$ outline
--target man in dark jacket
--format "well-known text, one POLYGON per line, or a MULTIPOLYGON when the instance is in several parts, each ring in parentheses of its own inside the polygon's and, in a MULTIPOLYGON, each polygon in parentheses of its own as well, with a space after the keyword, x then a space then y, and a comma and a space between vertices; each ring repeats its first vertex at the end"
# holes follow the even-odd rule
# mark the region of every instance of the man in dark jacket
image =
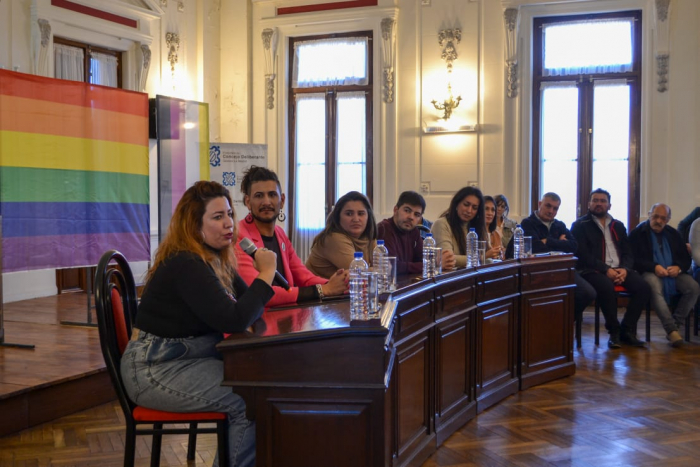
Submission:
POLYGON ((577 254, 578 260, 577 269, 583 278, 589 282, 597 292, 598 300, 605 318, 605 325, 610 335, 608 348, 620 348, 622 343, 635 346, 644 347, 644 342, 636 338, 636 329, 639 318, 651 295, 650 287, 634 269, 634 258, 624 224, 608 215, 611 205, 609 192, 599 188, 590 193, 589 213, 573 222, 571 231, 578 243, 577 254), (617 317, 617 304, 614 286, 622 285, 631 296, 621 324, 617 317))
POLYGON ((663 326, 670 344, 674 347, 682 345, 683 340, 678 331, 679 326, 685 321, 686 317, 694 307, 700 293, 700 286, 686 271, 690 269, 691 259, 683 239, 677 230, 667 225, 671 218, 671 207, 657 202, 649 212, 649 219, 636 227, 630 234, 629 238, 635 257, 635 268, 651 288, 651 303, 663 326), (675 309, 672 313, 669 306, 674 296, 680 296, 675 309))
MULTIPOLYGON (((542 198, 538 203, 538 210, 533 212, 528 218, 522 220, 521 225, 525 236, 532 236, 532 250, 533 254, 553 252, 576 253, 577 249, 577 241, 563 222, 555 219, 561 204, 561 197, 552 191, 544 194, 542 198)), ((596 290, 576 272, 575 281, 576 287, 574 301, 575 320, 580 320, 585 309, 596 297, 596 290)), ((513 258, 514 242, 510 242, 507 248, 506 257, 513 258)))

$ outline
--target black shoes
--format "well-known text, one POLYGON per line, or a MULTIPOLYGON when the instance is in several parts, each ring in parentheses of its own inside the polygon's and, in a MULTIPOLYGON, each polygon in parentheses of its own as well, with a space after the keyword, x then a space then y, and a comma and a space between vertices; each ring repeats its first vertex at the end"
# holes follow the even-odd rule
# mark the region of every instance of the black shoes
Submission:
POLYGON ((608 348, 613 349, 617 349, 621 348, 621 344, 619 335, 615 335, 611 334, 609 339, 608 342, 608 348))
POLYGON ((625 344, 628 345, 636 347, 645 347, 645 342, 641 340, 640 340, 634 335, 625 334, 621 334, 620 337, 620 341, 625 344))

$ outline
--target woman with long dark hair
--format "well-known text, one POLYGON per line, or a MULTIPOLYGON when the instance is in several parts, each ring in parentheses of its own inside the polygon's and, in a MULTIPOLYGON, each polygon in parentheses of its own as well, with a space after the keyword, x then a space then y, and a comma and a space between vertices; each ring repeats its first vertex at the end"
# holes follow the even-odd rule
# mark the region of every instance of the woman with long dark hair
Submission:
POLYGON ((370 202, 366 196, 356 191, 351 191, 339 198, 331 212, 327 217, 326 226, 322 232, 317 235, 313 242, 309 257, 306 262, 306 267, 314 273, 322 277, 330 277, 337 269, 347 269, 354 258, 354 252, 362 252, 366 263, 371 264, 373 250, 376 245, 377 231, 376 223, 370 202))
POLYGON ((488 247, 486 251, 486 258, 495 259, 503 259, 505 250, 502 244, 501 233, 497 230, 496 207, 496 203, 493 197, 486 195, 484 198, 484 211, 486 228, 488 232, 488 247))
POLYGON ((499 194, 494 197, 494 201, 496 202, 496 211, 497 229, 500 234, 503 247, 507 247, 512 237, 517 224, 517 222, 509 218, 508 219, 509 209, 509 203, 507 198, 503 194, 499 194))
POLYGON ((484 197, 481 191, 475 187, 468 186, 461 189, 453 196, 449 207, 434 223, 431 230, 436 242, 436 246, 454 253, 457 267, 466 267, 466 236, 470 228, 474 228, 480 240, 488 241, 488 235, 485 224, 484 211, 484 197))

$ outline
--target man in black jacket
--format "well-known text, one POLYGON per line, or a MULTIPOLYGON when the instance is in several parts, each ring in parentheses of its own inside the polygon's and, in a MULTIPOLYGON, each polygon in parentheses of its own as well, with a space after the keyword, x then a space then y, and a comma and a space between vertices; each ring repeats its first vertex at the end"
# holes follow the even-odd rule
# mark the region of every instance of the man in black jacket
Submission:
MULTIPOLYGON (((532 236, 532 254, 545 253, 555 251, 567 253, 577 253, 577 241, 563 222, 555 219, 561 204, 561 197, 552 191, 544 194, 538 204, 538 210, 533 212, 528 218, 522 220, 521 225, 525 236, 532 236)), ((575 319, 580 320, 585 309, 596 297, 596 290, 576 272, 575 277, 576 288, 574 298, 575 319)), ((507 249, 506 256, 512 259, 514 242, 510 242, 507 249)))
POLYGON ((700 293, 700 286, 686 271, 690 269, 691 259, 681 234, 675 229, 667 225, 671 218, 671 207, 657 202, 649 212, 649 219, 639 225, 631 232, 629 238, 635 257, 635 268, 651 288, 651 303, 663 326, 670 344, 674 347, 682 345, 683 339, 677 330, 694 307, 700 293), (680 295, 673 314, 669 306, 673 297, 680 295))
POLYGON ((639 318, 651 295, 650 287, 634 269, 634 258, 624 224, 608 215, 611 206, 609 192, 599 188, 592 192, 588 206, 589 213, 573 222, 571 232, 578 242, 577 255, 578 259, 577 268, 582 277, 590 283, 596 291, 605 320, 605 325, 610 335, 608 347, 612 349, 621 347, 621 343, 642 347, 645 343, 636 338, 636 329, 639 318), (616 285, 623 286, 630 295, 628 306, 621 324, 617 318, 617 304, 615 290, 616 285))

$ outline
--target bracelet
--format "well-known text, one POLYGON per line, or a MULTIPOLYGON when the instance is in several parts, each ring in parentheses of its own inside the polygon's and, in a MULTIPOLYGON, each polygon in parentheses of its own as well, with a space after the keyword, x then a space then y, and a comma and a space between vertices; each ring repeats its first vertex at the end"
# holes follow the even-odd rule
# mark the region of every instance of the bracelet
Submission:
POLYGON ((325 296, 323 292, 322 285, 320 284, 316 284, 316 288, 319 298, 319 299, 323 300, 325 296))

